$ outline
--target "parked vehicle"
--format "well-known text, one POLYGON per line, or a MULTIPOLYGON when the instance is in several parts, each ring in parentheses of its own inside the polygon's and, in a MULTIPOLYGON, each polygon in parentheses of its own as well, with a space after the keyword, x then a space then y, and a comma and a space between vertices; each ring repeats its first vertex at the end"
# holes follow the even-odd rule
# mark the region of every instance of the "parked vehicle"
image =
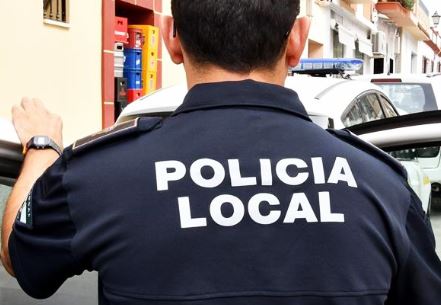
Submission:
POLYGON ((431 75, 431 76, 420 74, 391 74, 387 75, 381 74, 376 74, 372 75, 364 75, 355 78, 361 80, 368 81, 381 87, 391 100, 395 107, 403 110, 407 113, 413 113, 437 110, 441 109, 441 75, 431 75))
MULTIPOLYGON (((388 95, 395 106, 409 113, 427 112, 441 109, 441 74, 427 75, 414 75, 392 74, 390 75, 368 75, 360 77, 357 79, 367 80, 380 86, 388 95)), ((419 148, 416 152, 416 156, 419 162, 431 180, 432 190, 432 202, 434 206, 441 207, 441 153, 439 145, 432 147, 425 147, 419 148)))
POLYGON ((399 111, 395 108, 385 93, 377 86, 368 82, 347 79, 335 78, 322 78, 303 76, 292 76, 287 78, 285 86, 296 91, 307 109, 311 107, 318 107, 324 113, 334 120, 335 128, 342 128, 371 121, 395 116, 399 115, 399 111))

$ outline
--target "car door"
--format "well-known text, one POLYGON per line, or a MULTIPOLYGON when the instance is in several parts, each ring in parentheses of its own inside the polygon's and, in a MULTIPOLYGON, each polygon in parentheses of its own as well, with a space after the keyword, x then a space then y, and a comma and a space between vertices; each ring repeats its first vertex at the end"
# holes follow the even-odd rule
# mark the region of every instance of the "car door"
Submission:
POLYGON ((430 212, 430 205, 432 204, 431 189, 431 182, 430 177, 424 168, 420 157, 425 154, 436 154, 440 151, 432 149, 441 145, 441 111, 433 111, 429 113, 417 113, 374 121, 369 122, 349 127, 348 129, 362 138, 389 153, 400 161, 407 169, 412 166, 412 173, 408 170, 409 176, 409 182, 422 201, 424 209, 430 212))
MULTIPOLYGON (((4 140, 0 140, 0 212, 2 216, 3 214, 5 203, 9 195, 16 178, 17 178, 23 159, 21 151, 21 147, 19 144, 10 142, 4 140)), ((2 217, 0 217, 0 226, 2 222, 2 217)))

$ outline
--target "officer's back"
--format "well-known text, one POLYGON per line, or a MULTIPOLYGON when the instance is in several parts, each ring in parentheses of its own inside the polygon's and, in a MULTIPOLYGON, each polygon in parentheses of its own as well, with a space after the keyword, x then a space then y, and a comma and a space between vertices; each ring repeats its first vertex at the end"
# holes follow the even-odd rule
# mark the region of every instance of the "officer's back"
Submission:
POLYGON ((325 131, 310 121, 295 92, 281 87, 288 65, 295 65, 301 55, 309 23, 301 18, 292 26, 299 9, 299 1, 193 1, 172 0, 177 36, 173 37, 172 19, 164 21, 166 42, 174 62, 184 62, 191 89, 182 106, 169 118, 141 118, 79 141, 69 148, 35 185, 32 195, 34 206, 32 223, 18 221, 10 239, 11 256, 16 274, 24 289, 33 296, 46 297, 55 291, 65 278, 86 269, 100 271, 100 304, 229 304, 437 304, 441 299, 440 263, 434 251, 433 238, 418 199, 407 186, 405 172, 397 162, 346 132, 325 131))

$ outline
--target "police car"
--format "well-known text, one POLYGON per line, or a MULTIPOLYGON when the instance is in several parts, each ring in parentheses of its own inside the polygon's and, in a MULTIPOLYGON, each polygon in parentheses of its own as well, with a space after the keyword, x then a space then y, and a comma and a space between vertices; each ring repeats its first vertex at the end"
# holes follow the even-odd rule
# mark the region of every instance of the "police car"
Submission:
POLYGON ((300 99, 307 109, 311 108, 315 108, 319 109, 333 120, 335 128, 342 128, 375 120, 398 116, 400 112, 393 105, 385 93, 377 86, 368 82, 353 80, 333 78, 322 78, 302 76, 291 76, 287 78, 285 86, 296 91, 299 95, 300 99))
MULTIPOLYGON (((441 109, 441 74, 430 75, 404 74, 391 74, 389 75, 366 75, 358 77, 356 79, 366 80, 379 86, 386 92, 395 106, 409 113, 427 112, 441 109)), ((432 190, 432 204, 441 207, 441 150, 439 146, 421 148, 416 153, 416 157, 420 164, 431 180, 432 190)))
POLYGON ((389 99, 385 92, 379 87, 369 82, 352 80, 352 75, 361 69, 363 61, 359 59, 337 59, 331 58, 329 59, 302 59, 297 67, 291 69, 291 77, 288 77, 285 84, 286 87, 292 89, 298 93, 303 103, 309 103, 304 107, 317 106, 325 113, 335 121, 335 128, 341 128, 385 118, 397 116, 402 111, 397 109, 389 99), (338 78, 335 77, 337 75, 341 76, 338 78), (334 77, 325 77, 330 75, 334 77))
MULTIPOLYGON (((375 120, 397 116, 398 112, 388 99, 382 90, 374 85, 367 82, 332 78, 320 78, 304 76, 289 76, 285 86, 297 92, 308 113, 313 121, 324 127, 331 127, 339 129, 350 126, 375 120)), ((167 116, 177 108, 182 102, 187 91, 186 85, 177 85, 175 86, 163 89, 141 98, 127 107, 122 113, 117 122, 123 122, 134 116, 140 115, 144 115, 146 110, 150 113, 159 116, 167 116)))

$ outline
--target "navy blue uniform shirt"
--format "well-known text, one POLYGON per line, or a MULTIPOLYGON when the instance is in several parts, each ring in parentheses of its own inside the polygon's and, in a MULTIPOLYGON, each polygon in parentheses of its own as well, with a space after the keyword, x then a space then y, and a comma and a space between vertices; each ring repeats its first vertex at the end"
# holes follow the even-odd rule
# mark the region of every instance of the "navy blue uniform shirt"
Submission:
POLYGON ((9 242, 11 259, 19 283, 26 292, 36 298, 50 297, 67 278, 87 270, 99 271, 99 304, 221 305, 329 305, 381 304, 418 305, 441 304, 441 264, 434 251, 434 239, 418 199, 408 186, 402 168, 387 156, 345 133, 330 133, 311 122, 296 93, 283 87, 248 81, 197 85, 190 90, 183 104, 168 119, 141 118, 76 143, 38 180, 18 216, 9 242))

